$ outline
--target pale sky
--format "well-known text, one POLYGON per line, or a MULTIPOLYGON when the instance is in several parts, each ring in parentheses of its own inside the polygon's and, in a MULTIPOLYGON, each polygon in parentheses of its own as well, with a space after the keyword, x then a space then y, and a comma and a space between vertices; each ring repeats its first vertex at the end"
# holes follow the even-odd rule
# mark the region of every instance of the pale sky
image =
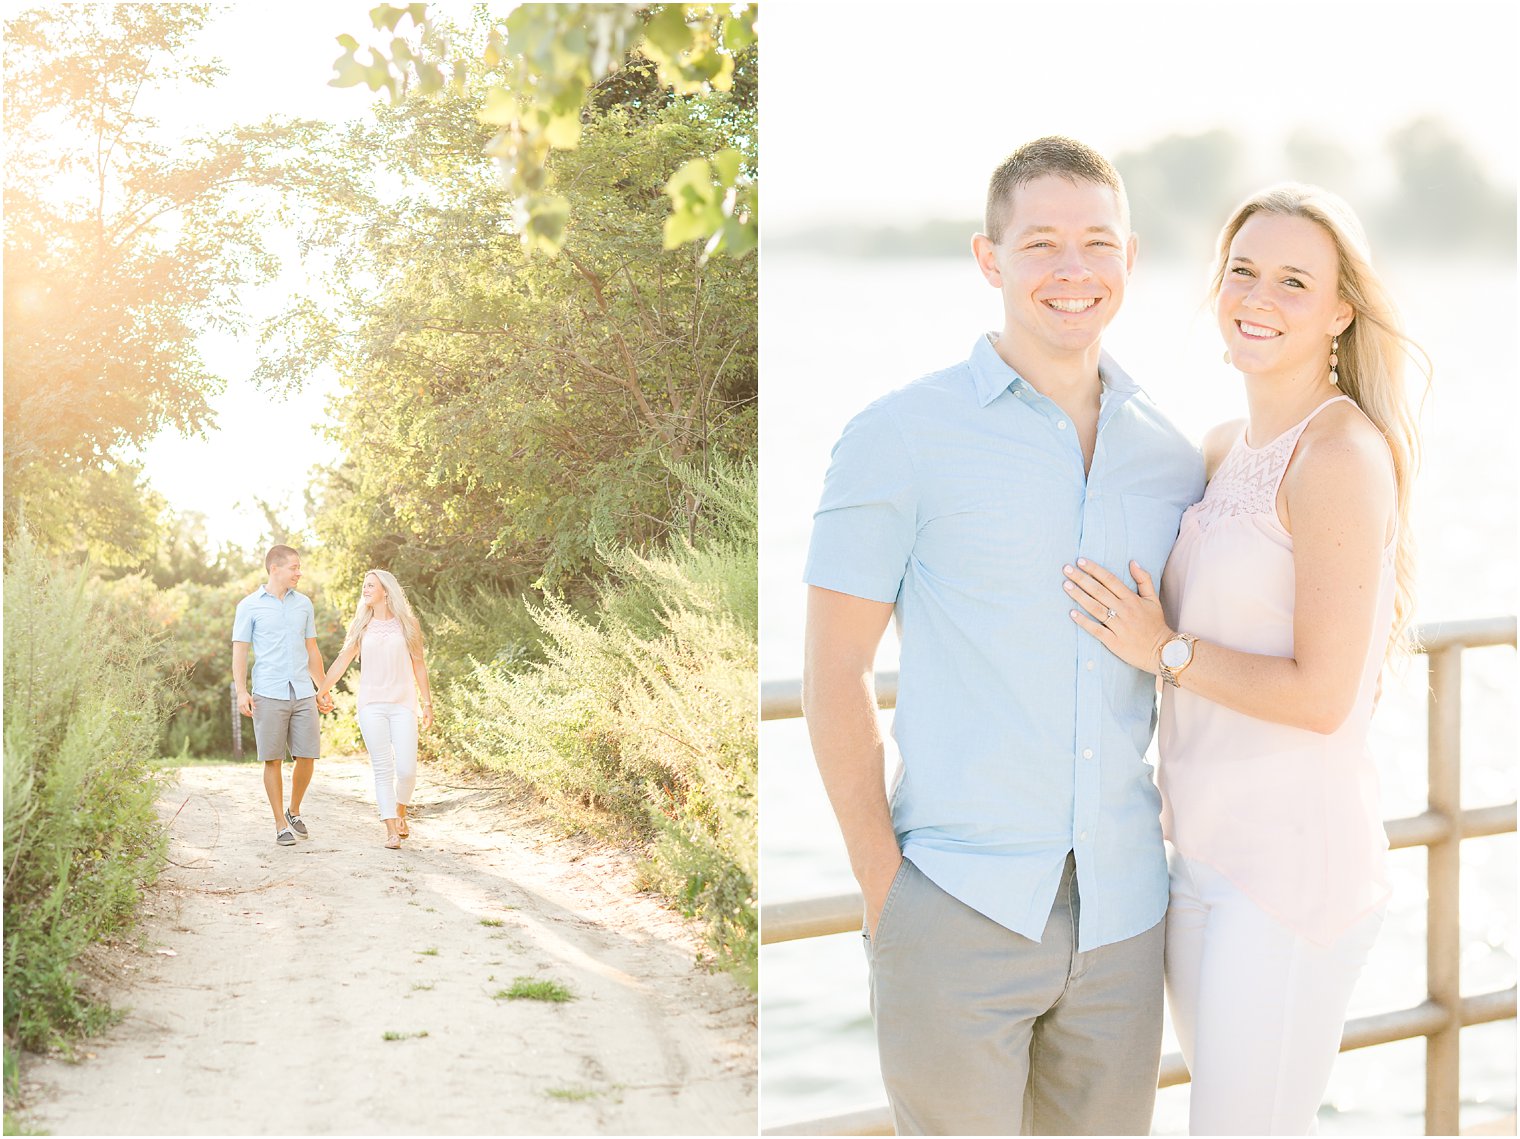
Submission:
POLYGON ((1386 176, 1379 150, 1389 129, 1429 112, 1446 117, 1486 160, 1495 177, 1512 183, 1516 172, 1517 104, 1513 90, 1518 5, 1505 3, 1410 3, 1352 0, 1252 5, 1206 0, 1183 3, 900 3, 764 0, 762 25, 762 158, 767 226, 778 230, 841 217, 876 224, 979 215, 987 177, 1000 160, 1023 140, 1068 133, 1111 157, 1166 136, 1226 128, 1249 140, 1251 173, 1269 182, 1278 147, 1295 128, 1308 127, 1353 149, 1374 181, 1386 176))

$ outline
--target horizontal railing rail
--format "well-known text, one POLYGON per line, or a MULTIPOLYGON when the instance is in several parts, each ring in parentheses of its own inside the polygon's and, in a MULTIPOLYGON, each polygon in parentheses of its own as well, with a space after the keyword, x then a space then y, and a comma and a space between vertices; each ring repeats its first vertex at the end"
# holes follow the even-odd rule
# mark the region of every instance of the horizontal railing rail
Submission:
MULTIPOLYGON (((762 945, 835 934, 860 931, 864 901, 858 890, 836 894, 767 904, 762 909, 762 945)), ((1427 845, 1450 837, 1451 824, 1445 817, 1429 812, 1417 816, 1384 820, 1391 850, 1427 845)), ((1463 810, 1460 822, 1460 837, 1465 839, 1514 832, 1517 828, 1517 803, 1463 810)))
MULTIPOLYGON (((1417 816, 1384 820, 1391 849, 1427 847, 1427 1000, 1416 1006, 1354 1018, 1344 1027, 1342 1052, 1420 1037, 1426 1038, 1426 1133, 1434 1136, 1458 1133, 1460 1028, 1516 1017, 1516 987, 1465 997, 1460 996, 1460 843, 1467 839, 1516 832, 1517 804, 1513 802, 1463 810, 1460 801, 1461 747, 1461 661, 1465 649, 1517 644, 1514 615, 1420 625, 1415 634, 1417 651, 1426 655, 1429 664, 1428 727, 1428 809, 1417 816)), ((863 902, 858 890, 826 896, 764 904, 761 911, 761 940, 764 945, 860 930, 863 902)), ((766 1135, 868 1135, 893 1133, 889 1108, 874 1106, 852 1112, 765 1129, 766 1135)), ((796 718, 803 714, 800 680, 764 682, 761 699, 763 721, 796 718)), ((1162 1058, 1158 1087, 1187 1083, 1188 1072, 1180 1054, 1170 1053, 1162 1058)), ((896 707, 897 673, 881 671, 875 678, 878 705, 884 709, 896 707)))

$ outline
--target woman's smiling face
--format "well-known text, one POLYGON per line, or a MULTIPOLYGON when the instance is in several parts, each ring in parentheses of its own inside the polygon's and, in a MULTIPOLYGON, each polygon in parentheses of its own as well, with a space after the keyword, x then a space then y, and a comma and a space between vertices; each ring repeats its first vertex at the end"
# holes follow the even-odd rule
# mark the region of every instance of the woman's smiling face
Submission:
POLYGON ((1338 256, 1333 239, 1325 229, 1307 218, 1260 212, 1250 215, 1232 239, 1216 303, 1219 326, 1235 367, 1245 374, 1300 376, 1328 373, 1331 338, 1345 330, 1353 314, 1350 304, 1339 296, 1338 256))

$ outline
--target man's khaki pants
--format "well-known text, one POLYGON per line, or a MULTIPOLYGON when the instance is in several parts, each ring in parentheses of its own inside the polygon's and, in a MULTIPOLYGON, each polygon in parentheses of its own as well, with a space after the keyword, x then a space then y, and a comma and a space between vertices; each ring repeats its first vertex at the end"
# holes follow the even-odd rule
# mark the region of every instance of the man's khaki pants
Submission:
POLYGON ((894 881, 868 950, 871 967, 871 998, 883 1076, 899 1135, 1146 1135, 1149 1131, 1159 1066, 1163 996, 1164 921, 1138 936, 1083 953, 1076 952, 1079 905, 1073 858, 1069 856, 1042 940, 1038 944, 1009 930, 948 895, 907 860, 894 881))

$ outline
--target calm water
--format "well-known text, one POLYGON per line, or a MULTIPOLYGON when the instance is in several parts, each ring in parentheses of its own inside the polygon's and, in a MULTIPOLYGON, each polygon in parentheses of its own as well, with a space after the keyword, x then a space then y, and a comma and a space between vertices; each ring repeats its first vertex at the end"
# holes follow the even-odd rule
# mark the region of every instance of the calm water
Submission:
MULTIPOLYGON (((832 443, 848 417, 878 394, 966 356, 977 334, 1000 323, 998 296, 966 262, 836 262, 768 252, 761 329, 765 376, 761 515, 762 677, 793 678, 800 673, 804 556, 810 518, 832 443)), ((1413 334, 1435 361, 1436 374, 1423 419, 1426 455, 1414 520, 1421 542, 1420 621, 1514 613, 1517 542, 1515 280, 1512 270, 1467 266, 1390 266, 1389 277, 1413 334)), ((846 935, 768 947, 762 951, 762 1126, 883 1103, 866 998, 866 971, 858 935, 846 935)), ((1246 411, 1237 378, 1221 363, 1219 339, 1203 301, 1203 275, 1142 265, 1105 343, 1189 436, 1246 411)), ((762 901, 769 902, 851 889, 854 884, 799 721, 761 725, 762 901)), ((1423 1128, 1423 1043, 1407 1041, 1341 1056, 1319 1121, 1322 1134, 1419 1134, 1423 1128)), ((1463 669, 1464 802, 1471 807, 1515 798, 1517 666, 1508 647, 1471 651, 1463 669)), ((1463 990, 1486 991, 1515 984, 1516 840, 1506 835, 1463 844, 1463 990)), ((1352 1006, 1351 1016, 1412 1005, 1424 999, 1424 852, 1420 848, 1390 855, 1396 896, 1352 1006)), ((1384 773, 1385 816, 1414 815, 1424 807, 1424 662, 1418 660, 1386 690, 1371 736, 1384 773)), ((1515 1026, 1504 1022, 1463 1031, 1464 1126, 1515 1110, 1515 1026)), ((1160 1092, 1154 1133, 1186 1134, 1187 1089, 1160 1092)), ((887 637, 877 664, 891 667, 897 645, 887 637)))

